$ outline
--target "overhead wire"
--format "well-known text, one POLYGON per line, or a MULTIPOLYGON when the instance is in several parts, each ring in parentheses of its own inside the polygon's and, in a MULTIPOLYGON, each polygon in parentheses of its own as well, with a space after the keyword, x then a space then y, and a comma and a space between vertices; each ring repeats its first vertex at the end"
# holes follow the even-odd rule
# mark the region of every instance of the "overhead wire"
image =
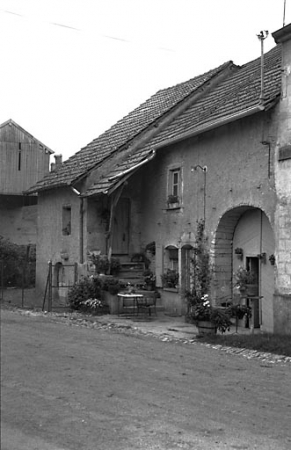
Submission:
MULTIPOLYGON (((107 39, 114 40, 131 44, 137 44, 134 41, 123 38, 100 33, 96 33, 94 34, 107 39)), ((69 29, 80 32, 84 32, 84 30, 80 28, 78 28, 65 24, 55 22, 47 21, 41 21, 50 25, 51 25, 64 28, 69 29)), ((7 10, 0 7, 0 11, 9 14, 15 15, 24 19, 30 19, 30 17, 26 15, 7 10)), ((157 49, 163 51, 171 52, 175 52, 175 50, 173 49, 168 48, 164 47, 154 47, 157 49)))

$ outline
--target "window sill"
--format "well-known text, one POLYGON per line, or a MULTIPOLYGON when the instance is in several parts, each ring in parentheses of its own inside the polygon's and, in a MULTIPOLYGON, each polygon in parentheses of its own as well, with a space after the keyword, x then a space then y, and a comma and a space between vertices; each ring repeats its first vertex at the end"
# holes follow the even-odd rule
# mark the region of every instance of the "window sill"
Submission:
POLYGON ((181 209, 182 205, 179 203, 175 203, 171 204, 168 204, 166 209, 169 210, 174 210, 181 209))
POLYGON ((172 288, 164 287, 162 288, 163 290, 164 291, 178 293, 179 291, 179 289, 177 288, 172 288))

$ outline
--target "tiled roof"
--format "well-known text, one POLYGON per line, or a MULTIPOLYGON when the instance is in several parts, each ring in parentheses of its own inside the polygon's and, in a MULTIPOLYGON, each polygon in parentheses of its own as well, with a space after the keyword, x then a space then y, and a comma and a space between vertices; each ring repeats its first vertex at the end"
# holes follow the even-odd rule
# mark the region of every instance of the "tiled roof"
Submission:
POLYGON ((140 134, 160 118, 165 115, 183 101, 194 93, 205 84, 231 64, 230 61, 225 64, 187 81, 159 91, 138 107, 86 146, 63 163, 61 167, 47 175, 44 179, 40 180, 29 192, 37 191, 71 184, 80 178, 97 165, 124 146, 139 138, 140 134))
POLYGON ((209 124, 242 112, 260 104, 267 109, 277 101, 280 95, 281 89, 281 48, 278 46, 265 54, 264 96, 264 100, 260 102, 261 86, 261 57, 238 68, 225 79, 211 90, 177 116, 174 120, 152 139, 128 157, 119 165, 112 168, 104 178, 87 190, 88 195, 94 195, 98 193, 105 192, 114 186, 118 179, 110 180, 115 175, 134 166, 142 161, 154 150, 170 140, 177 140, 183 137, 184 133, 190 135, 196 131, 202 130, 209 124))

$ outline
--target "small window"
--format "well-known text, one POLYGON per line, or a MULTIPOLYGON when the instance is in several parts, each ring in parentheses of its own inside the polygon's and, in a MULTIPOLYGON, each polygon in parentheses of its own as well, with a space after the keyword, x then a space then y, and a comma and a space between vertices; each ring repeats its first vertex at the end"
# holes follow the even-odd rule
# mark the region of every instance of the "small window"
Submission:
POLYGON ((19 150, 18 153, 18 171, 21 171, 21 143, 19 143, 18 150, 19 150))
POLYGON ((181 169, 179 168, 174 168, 176 169, 171 169, 169 172, 168 187, 168 196, 167 200, 168 208, 172 208, 179 207, 181 203, 182 186, 181 177, 181 169))
POLYGON ((71 206, 65 206, 63 207, 62 216, 62 234, 65 235, 70 235, 71 233, 71 206))

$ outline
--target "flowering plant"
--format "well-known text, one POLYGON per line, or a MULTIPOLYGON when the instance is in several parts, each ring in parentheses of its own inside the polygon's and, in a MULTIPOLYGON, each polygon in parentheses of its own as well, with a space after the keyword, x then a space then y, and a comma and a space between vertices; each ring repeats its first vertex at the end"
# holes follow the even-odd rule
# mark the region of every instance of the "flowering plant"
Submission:
POLYGON ((212 308, 211 307, 210 302, 208 299, 208 294, 206 294, 199 299, 198 298, 196 304, 192 306, 190 311, 191 317, 194 321, 210 321, 212 308))
POLYGON ((178 285, 179 281, 179 274, 176 270, 172 269, 167 269, 167 270, 163 275, 162 273, 161 277, 163 284, 164 287, 173 288, 174 288, 178 285))
POLYGON ((89 298, 89 299, 82 301, 81 304, 85 307, 92 310, 95 310, 103 307, 103 304, 101 300, 97 299, 95 299, 89 298))
POLYGON ((223 333, 227 330, 229 330, 232 323, 230 319, 230 311, 215 307, 211 305, 208 294, 206 294, 199 298, 191 298, 191 293, 188 297, 188 301, 190 301, 190 309, 189 316, 196 325, 201 321, 208 321, 215 325, 215 328, 219 330, 223 333))

